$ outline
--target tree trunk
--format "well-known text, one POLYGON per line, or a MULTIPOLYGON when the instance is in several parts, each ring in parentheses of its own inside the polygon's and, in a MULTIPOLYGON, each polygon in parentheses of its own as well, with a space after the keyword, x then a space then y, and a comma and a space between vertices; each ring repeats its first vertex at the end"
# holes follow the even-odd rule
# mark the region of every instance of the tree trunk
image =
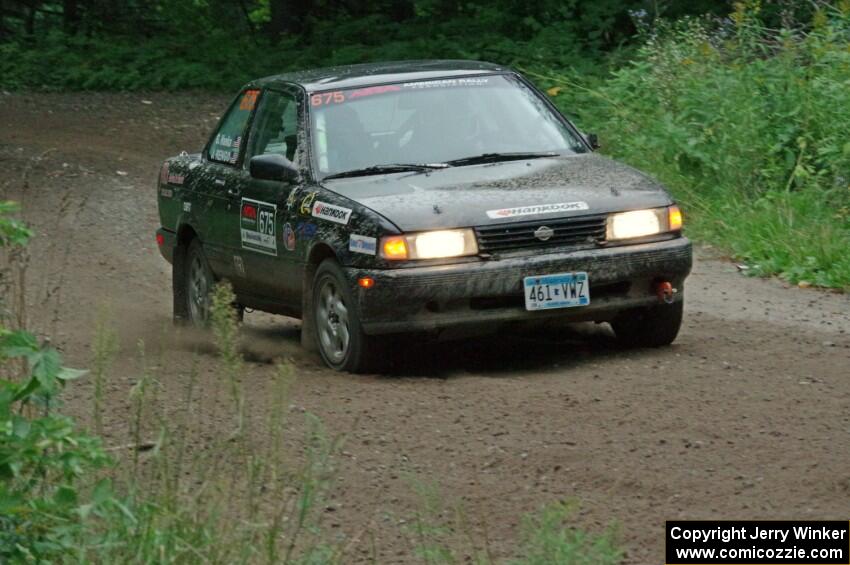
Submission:
POLYGON ((79 25, 79 9, 78 0, 63 0, 63 24, 66 33, 73 34, 77 33, 79 25))
POLYGON ((286 18, 287 4, 286 0, 269 0, 270 12, 269 32, 272 37, 276 38, 283 34, 286 30, 286 18))
POLYGON ((396 22, 402 22, 412 18, 415 14, 414 4, 412 0, 390 0, 389 5, 389 14, 391 19, 396 22))
POLYGON ((249 10, 244 0, 239 0, 240 8, 245 19, 246 25, 250 34, 253 36, 256 30, 254 24, 251 20, 249 10))
POLYGON ((276 38, 283 34, 302 34, 305 30, 308 16, 312 14, 314 8, 314 4, 313 0, 269 0, 271 16, 269 26, 269 31, 272 36, 276 38))
POLYGON ((28 9, 25 21, 25 33, 29 36, 33 36, 35 32, 35 20, 38 6, 37 2, 33 0, 28 3, 27 8, 28 9))

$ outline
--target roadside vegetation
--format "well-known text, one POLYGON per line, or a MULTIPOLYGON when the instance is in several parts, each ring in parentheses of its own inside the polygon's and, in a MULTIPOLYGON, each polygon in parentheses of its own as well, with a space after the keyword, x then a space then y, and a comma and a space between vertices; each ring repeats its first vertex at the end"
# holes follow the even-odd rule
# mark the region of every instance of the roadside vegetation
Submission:
POLYGON ((0 15, 0 88, 11 90, 143 90, 206 89, 231 92, 254 77, 311 67, 372 61, 423 58, 483 59, 511 65, 527 72, 583 130, 600 133, 603 151, 643 169, 666 183, 685 206, 687 234, 734 258, 747 274, 779 276, 794 284, 850 290, 850 146, 845 131, 850 119, 850 0, 795 2, 748 0, 732 2, 645 2, 637 0, 609 0, 593 4, 548 0, 533 4, 508 1, 459 3, 445 0, 370 0, 357 6, 307 1, 286 4, 281 0, 128 2, 119 7, 92 0, 57 2, 12 2, 0 15))
MULTIPOLYGON (((344 437, 330 437, 319 419, 306 412, 305 435, 294 450, 286 439, 290 434, 289 388, 296 377, 292 365, 282 362, 271 368, 268 421, 251 420, 245 407, 238 325, 232 308, 233 294, 227 284, 216 287, 211 332, 219 362, 216 374, 204 376, 203 387, 229 407, 230 434, 208 437, 204 418, 211 417, 198 402, 201 385, 194 366, 187 376, 180 415, 165 417, 160 396, 163 380, 175 376, 162 373, 165 352, 150 353, 144 343, 137 345, 141 369, 130 392, 126 442, 107 446, 101 436, 103 393, 117 349, 117 338, 105 315, 94 332, 92 372, 64 367, 57 349, 25 330, 22 305, 30 230, 15 217, 17 208, 10 202, 0 202, 0 485, 0 563, 345 563, 368 539, 368 532, 347 539, 326 526, 326 510, 344 437), (63 414, 61 392, 80 378, 93 379, 92 412, 88 422, 78 423, 63 414)), ((516 541, 515 563, 616 564, 622 555, 612 529, 593 536, 574 527, 572 506, 555 502, 526 518, 521 538, 516 541)), ((458 563, 473 555, 476 563, 494 563, 487 540, 470 531, 462 508, 449 505, 434 491, 421 490, 421 509, 410 517, 407 533, 415 557, 428 564, 458 563)), ((419 486, 421 478, 412 477, 412 488, 419 486)))
MULTIPOLYGON (((653 174, 669 186, 686 208, 688 235, 734 257, 747 273, 779 276, 795 284, 850 289, 850 2, 808 2, 796 11, 757 1, 689 3, 688 12, 652 12, 641 2, 598 2, 598 10, 581 10, 571 2, 457 4, 435 0, 409 3, 414 12, 352 14, 315 12, 298 21, 273 26, 275 0, 243 1, 237 26, 225 11, 241 3, 157 1, 158 12, 133 29, 131 13, 108 18, 95 10, 113 3, 79 0, 90 9, 71 21, 54 21, 71 2, 0 3, 0 90, 167 90, 195 88, 229 92, 253 77, 300 68, 377 60, 443 57, 488 59, 525 70, 584 131, 600 133, 604 151, 653 174), (36 11, 11 14, 6 8, 18 4, 36 11)), ((0 562, 266 562, 343 563, 353 550, 352 542, 332 535, 323 522, 323 502, 334 483, 336 459, 345 437, 329 437, 318 419, 307 414, 299 451, 284 447, 289 427, 288 392, 295 368, 282 362, 273 371, 270 418, 261 428, 246 413, 239 376, 242 360, 227 287, 217 290, 213 331, 219 363, 217 374, 204 386, 213 386, 230 407, 232 430, 228 437, 206 438, 195 413, 198 374, 187 374, 183 418, 165 418, 160 410, 161 352, 139 343, 140 372, 131 393, 130 435, 119 445, 104 445, 102 406, 117 341, 106 315, 94 333, 90 373, 66 368, 50 342, 27 332, 25 305, 28 228, 16 219, 14 204, 0 201, 0 562), (91 419, 78 423, 63 414, 61 392, 83 377, 93 383, 91 419)), ((571 505, 557 501, 526 518, 521 539, 516 540, 515 563, 619 563, 622 554, 614 530, 592 535, 576 528, 571 505)), ((426 563, 492 562, 487 541, 468 531, 462 509, 446 504, 436 489, 419 485, 421 504, 407 530, 418 557, 426 563)))
POLYGON ((777 275, 795 284, 850 289, 850 137, 846 134, 850 118, 850 1, 816 13, 809 29, 769 30, 761 20, 758 5, 739 4, 728 20, 685 19, 652 31, 630 62, 605 79, 588 81, 582 76, 555 72, 534 74, 566 113, 573 115, 583 129, 600 132, 605 151, 653 174, 669 186, 686 207, 688 235, 730 252, 750 274, 777 275))
POLYGON ((583 130, 600 133, 604 152, 635 165, 665 182, 685 206, 687 234, 732 256, 749 275, 777 275, 799 286, 819 286, 848 290, 850 282, 850 146, 844 130, 850 121, 850 0, 789 3, 752 0, 737 2, 650 3, 606 0, 591 10, 555 1, 527 7, 506 1, 464 4, 432 1, 364 4, 360 12, 330 3, 321 7, 296 6, 299 16, 281 20, 277 0, 242 2, 244 10, 215 1, 193 4, 159 0, 153 13, 131 2, 104 21, 97 3, 82 2, 75 20, 60 22, 58 3, 28 3, 44 8, 25 21, 4 15, 5 41, 0 34, 0 88, 12 90, 167 90, 197 88, 231 92, 253 77, 303 68, 370 61, 421 58, 480 58, 510 65, 527 72, 583 130), (134 17, 142 20, 141 30, 131 26, 134 17), (223 17, 234 24, 224 29, 223 17), (19 33, 31 23, 31 33, 19 33))

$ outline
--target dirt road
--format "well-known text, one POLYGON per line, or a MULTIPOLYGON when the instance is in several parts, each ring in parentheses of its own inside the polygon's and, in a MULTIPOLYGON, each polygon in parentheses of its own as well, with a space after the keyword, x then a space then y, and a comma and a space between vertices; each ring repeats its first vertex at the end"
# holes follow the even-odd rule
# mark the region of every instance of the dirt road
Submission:
MULTIPOLYGON (((711 258, 711 250, 701 249, 687 288, 686 323, 675 345, 663 350, 624 352, 612 348, 607 328, 544 336, 517 335, 430 346, 407 345, 390 376, 355 376, 330 372, 299 351, 298 322, 256 313, 246 316, 244 351, 249 362, 243 376, 249 409, 259 420, 268 406, 268 387, 276 358, 292 358, 299 374, 290 397, 289 412, 310 411, 322 419, 331 434, 347 434, 329 512, 329 525, 346 536, 369 533, 379 562, 411 561, 409 539, 399 534, 419 504, 410 481, 436 482, 447 501, 461 503, 475 533, 486 532, 496 556, 510 556, 521 515, 554 500, 576 500, 580 508, 574 523, 595 531, 617 521, 629 563, 661 563, 665 519, 846 519, 850 483, 850 333, 849 296, 787 287, 780 282, 744 278, 731 263, 711 258)), ((106 439, 117 443, 127 435, 128 391, 139 376, 138 340, 155 352, 164 390, 160 397, 165 415, 181 413, 180 393, 196 350, 174 336, 170 323, 170 268, 158 255, 153 237, 157 222, 154 182, 162 158, 201 146, 228 100, 208 95, 79 95, 0 95, 0 194, 21 201, 38 235, 31 253, 29 312, 33 327, 51 336, 71 366, 90 366, 94 323, 100 317, 120 332, 122 346, 107 387, 106 439)), ((205 396, 199 408, 212 436, 232 424, 218 413, 223 402, 212 379, 216 360, 207 348, 197 360, 205 396)), ((69 390, 67 408, 85 422, 90 414, 92 384, 83 382, 69 390)))

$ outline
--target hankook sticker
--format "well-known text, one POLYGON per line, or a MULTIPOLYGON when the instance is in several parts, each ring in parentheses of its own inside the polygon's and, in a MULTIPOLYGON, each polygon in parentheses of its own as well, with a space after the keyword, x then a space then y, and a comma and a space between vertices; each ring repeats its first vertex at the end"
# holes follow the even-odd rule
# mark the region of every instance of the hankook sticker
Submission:
POLYGON ((345 225, 347 225, 352 212, 352 209, 342 207, 319 201, 318 201, 313 204, 312 211, 312 216, 318 218, 345 225))
POLYGON ((350 234, 349 251, 357 253, 372 255, 376 255, 377 246, 377 242, 376 238, 354 234, 350 234))
POLYGON ((277 246, 275 234, 276 216, 276 205, 269 203, 243 198, 241 202, 240 217, 241 242, 243 248, 272 255, 277 255, 277 246))
POLYGON ((486 211, 488 217, 494 219, 533 215, 539 215, 574 211, 589 210, 588 203, 582 201, 572 202, 547 204, 508 208, 486 211))

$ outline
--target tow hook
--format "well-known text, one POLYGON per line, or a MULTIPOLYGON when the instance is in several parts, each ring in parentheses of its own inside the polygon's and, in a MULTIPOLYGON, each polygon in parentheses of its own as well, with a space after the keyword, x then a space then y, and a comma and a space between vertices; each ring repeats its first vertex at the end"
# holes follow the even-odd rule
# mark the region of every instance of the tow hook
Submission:
POLYGON ((674 301, 674 296, 678 291, 678 289, 674 288, 669 281, 664 281, 656 283, 655 290, 659 300, 667 304, 672 304, 674 301))

